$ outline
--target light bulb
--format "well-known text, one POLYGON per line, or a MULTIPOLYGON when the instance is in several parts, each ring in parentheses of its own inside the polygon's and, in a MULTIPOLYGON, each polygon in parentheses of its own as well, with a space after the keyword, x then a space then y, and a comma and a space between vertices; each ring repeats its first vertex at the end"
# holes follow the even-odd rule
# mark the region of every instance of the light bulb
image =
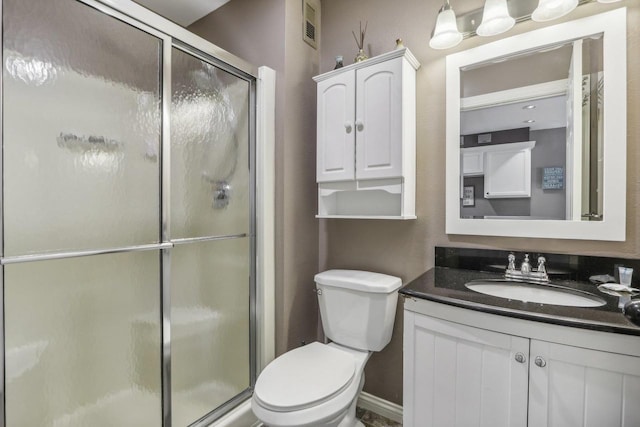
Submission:
POLYGON ((486 0, 484 8, 482 21, 476 30, 476 34, 480 36, 492 36, 500 34, 512 28, 515 24, 515 19, 510 16, 507 6, 506 0, 486 0))
POLYGON ((429 45, 432 49, 445 49, 453 47, 457 45, 462 41, 463 37, 459 31, 457 25, 455 13, 451 8, 448 1, 442 7, 439 12, 429 45))
POLYGON ((553 20, 561 17, 567 14, 577 7, 578 3, 578 0, 539 0, 538 7, 532 12, 531 19, 538 22, 543 22, 553 20))

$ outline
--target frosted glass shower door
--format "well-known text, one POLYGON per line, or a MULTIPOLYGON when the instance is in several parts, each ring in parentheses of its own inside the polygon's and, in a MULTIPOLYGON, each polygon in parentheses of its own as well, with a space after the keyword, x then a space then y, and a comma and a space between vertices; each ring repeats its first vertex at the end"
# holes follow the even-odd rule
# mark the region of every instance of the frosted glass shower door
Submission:
POLYGON ((161 56, 163 40, 156 32, 145 31, 76 0, 3 0, 2 142, 3 240, 3 263, 5 371, 2 427, 157 427, 162 425, 161 270, 160 214, 161 56))
POLYGON ((159 239, 159 165, 158 156, 160 136, 160 39, 74 0, 3 0, 3 78, 4 104, 3 119, 4 153, 4 256, 158 243, 159 239))
POLYGON ((11 427, 41 426, 62 427, 157 427, 161 425, 160 326, 159 292, 160 258, 159 250, 12 264, 5 266, 6 392, 6 426, 11 427))
POLYGON ((251 245, 250 241, 251 193, 249 159, 249 82, 175 47, 172 51, 171 165, 171 241, 176 244, 171 256, 171 326, 172 427, 184 427, 195 422, 249 388, 251 384, 250 327, 251 245))

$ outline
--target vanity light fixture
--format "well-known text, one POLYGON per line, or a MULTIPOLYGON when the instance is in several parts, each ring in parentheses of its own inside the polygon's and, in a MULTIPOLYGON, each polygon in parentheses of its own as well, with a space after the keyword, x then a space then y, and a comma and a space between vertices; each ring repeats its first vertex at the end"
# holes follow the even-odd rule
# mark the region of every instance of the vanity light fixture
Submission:
POLYGON ((538 22, 545 22, 559 18, 567 14, 573 10, 578 6, 578 0, 539 0, 538 7, 533 12, 531 16, 531 20, 538 22))
POLYGON ((429 46, 434 49, 447 49, 457 45, 463 40, 463 35, 459 32, 455 14, 450 5, 449 0, 446 0, 445 4, 441 8, 437 17, 435 26, 432 32, 431 38, 429 42, 429 46))
POLYGON ((518 23, 532 20, 542 22, 553 20, 562 17, 581 5, 589 3, 614 3, 622 0, 486 0, 483 8, 473 10, 456 17, 449 4, 449 0, 446 0, 440 10, 429 43, 430 47, 434 49, 446 49, 458 45, 462 40, 476 35, 483 36, 494 36, 507 31, 518 23))
POLYGON ((497 35, 509 30, 515 25, 515 20, 509 13, 506 0, 486 0, 484 8, 482 21, 476 30, 477 35, 484 37, 497 35))

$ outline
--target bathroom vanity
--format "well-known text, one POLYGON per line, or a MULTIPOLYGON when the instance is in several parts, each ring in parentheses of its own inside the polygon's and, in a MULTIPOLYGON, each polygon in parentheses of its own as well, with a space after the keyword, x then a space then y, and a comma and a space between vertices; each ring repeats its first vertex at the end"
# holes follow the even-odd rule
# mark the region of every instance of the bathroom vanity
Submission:
MULTIPOLYGON (((436 266, 400 290, 404 297, 404 426, 477 426, 506 427, 529 426, 639 426, 640 419, 640 327, 624 318, 620 305, 626 298, 602 293, 592 284, 580 279, 591 271, 569 271, 561 279, 551 278, 552 283, 592 294, 605 304, 597 307, 575 307, 535 303, 497 297, 475 292, 464 286, 473 280, 489 280, 502 278, 504 273, 487 271, 495 267, 495 260, 479 257, 463 259, 464 250, 436 248, 436 266)), ((561 256, 551 257, 550 266, 566 257, 568 270, 581 265, 601 266, 603 258, 561 256)), ((500 259, 505 255, 498 251, 478 251, 500 259)))

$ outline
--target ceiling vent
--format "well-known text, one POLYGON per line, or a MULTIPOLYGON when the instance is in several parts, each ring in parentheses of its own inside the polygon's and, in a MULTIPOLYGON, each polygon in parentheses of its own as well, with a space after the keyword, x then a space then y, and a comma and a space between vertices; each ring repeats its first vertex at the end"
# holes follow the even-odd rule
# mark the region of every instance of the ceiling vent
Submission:
POLYGON ((303 0, 303 40, 317 50, 317 39, 319 35, 320 5, 318 1, 312 0, 303 0))

